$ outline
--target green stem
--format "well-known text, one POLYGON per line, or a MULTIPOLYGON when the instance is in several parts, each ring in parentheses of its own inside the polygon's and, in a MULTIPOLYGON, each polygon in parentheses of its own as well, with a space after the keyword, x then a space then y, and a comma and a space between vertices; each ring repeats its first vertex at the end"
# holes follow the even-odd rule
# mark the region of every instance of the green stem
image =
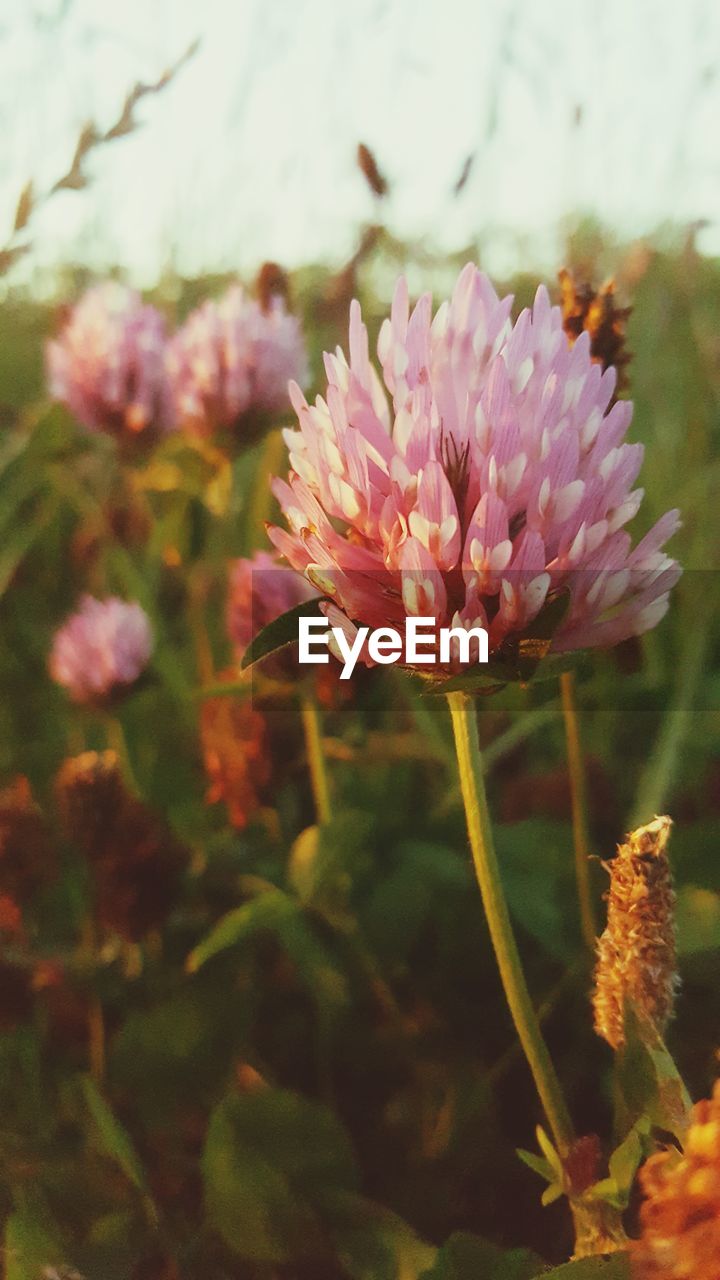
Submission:
POLYGON ((560 675, 560 683, 570 785, 575 869, 583 938, 589 949, 594 952, 597 934, 589 866, 590 848, 586 778, 575 689, 574 672, 568 671, 560 675))
POLYGON ((464 693, 447 694, 453 725, 459 771, 473 861, 498 966, 507 1002, 554 1139, 561 1156, 567 1153, 574 1139, 573 1129, 554 1067, 542 1035, 525 979, 502 886, 499 866, 495 851, 485 789, 474 704, 464 693))
POLYGON ((684 652, 680 655, 678 683, 673 704, 668 710, 655 745, 641 778, 629 827, 633 829, 649 821, 653 816, 661 814, 666 807, 683 745, 692 727, 694 705, 700 685, 710 641, 714 602, 708 600, 695 625, 689 627, 684 652))
POLYGON ((107 744, 117 757, 121 773, 129 790, 136 795, 140 795, 140 789, 132 765, 125 735, 121 722, 114 714, 108 713, 105 718, 105 727, 107 744))
POLYGON ((317 821, 319 825, 326 825, 331 819, 331 810, 329 784, 322 742, 320 715, 315 697, 310 692, 304 692, 301 697, 301 713, 305 739, 307 759, 309 768, 317 821))

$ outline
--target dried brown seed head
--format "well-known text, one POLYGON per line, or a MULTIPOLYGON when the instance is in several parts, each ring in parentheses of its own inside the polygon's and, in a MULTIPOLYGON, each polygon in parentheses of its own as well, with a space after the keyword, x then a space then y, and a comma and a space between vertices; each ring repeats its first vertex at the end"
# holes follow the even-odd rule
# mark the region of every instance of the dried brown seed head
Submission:
POLYGON ((671 821, 670 817, 656 817, 652 822, 632 832, 618 849, 616 858, 606 865, 610 878, 607 926, 598 943, 593 1002, 595 1031, 617 1050, 624 1045, 626 1015, 630 1010, 637 1020, 640 1034, 649 1045, 661 1038, 672 1015, 677 984, 674 914, 675 898, 667 852, 671 821))

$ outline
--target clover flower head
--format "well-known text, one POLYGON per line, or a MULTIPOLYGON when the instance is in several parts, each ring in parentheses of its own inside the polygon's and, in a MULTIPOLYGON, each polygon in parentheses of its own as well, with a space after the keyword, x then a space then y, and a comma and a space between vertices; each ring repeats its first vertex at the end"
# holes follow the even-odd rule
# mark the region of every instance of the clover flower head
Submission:
POLYGON ((55 635, 49 660, 49 668, 52 678, 67 689, 72 699, 79 703, 103 703, 135 683, 146 667, 152 651, 152 633, 149 619, 139 604, 126 602, 114 596, 101 601, 85 595, 78 610, 61 627, 55 635))
POLYGON ((73 309, 59 337, 47 344, 46 361, 50 394, 65 405, 89 431, 108 433, 125 440, 163 434, 173 426, 172 408, 165 369, 166 332, 163 317, 154 307, 144 304, 137 293, 112 280, 90 287, 73 309))
POLYGON ((229 572, 227 610, 227 630, 239 660, 253 639, 266 626, 278 617, 317 594, 304 577, 280 563, 277 555, 258 550, 252 557, 240 558, 232 562, 229 572))
POLYGON ((334 619, 344 615, 348 624, 401 626, 408 615, 433 617, 439 626, 487 628, 492 652, 513 644, 551 599, 564 593, 569 605, 551 640, 554 651, 611 645, 652 628, 663 615, 680 569, 661 549, 679 524, 677 511, 668 512, 634 548, 626 526, 639 510, 644 491, 633 487, 642 462, 643 446, 623 442, 633 413, 629 401, 612 402, 617 376, 591 359, 590 334, 582 333, 572 345, 563 330, 562 315, 540 286, 533 307, 511 322, 512 297, 499 299, 487 277, 470 264, 460 274, 451 297, 433 316, 428 294, 410 311, 406 281, 400 280, 377 343, 382 379, 370 360, 367 334, 357 301, 351 303, 349 362, 341 350, 325 356, 327 391, 310 406, 297 385, 290 389, 300 428, 286 432, 291 472, 288 481, 276 480, 273 488, 290 528, 269 531, 275 547, 331 600, 334 619))
POLYGON ((307 376, 307 359, 302 331, 298 319, 287 311, 284 300, 278 296, 269 296, 266 307, 249 297, 239 285, 233 285, 219 301, 207 301, 192 313, 169 344, 166 361, 178 421, 197 434, 209 435, 219 428, 251 434, 249 417, 280 411, 288 404, 288 382, 292 379, 303 383, 307 376))

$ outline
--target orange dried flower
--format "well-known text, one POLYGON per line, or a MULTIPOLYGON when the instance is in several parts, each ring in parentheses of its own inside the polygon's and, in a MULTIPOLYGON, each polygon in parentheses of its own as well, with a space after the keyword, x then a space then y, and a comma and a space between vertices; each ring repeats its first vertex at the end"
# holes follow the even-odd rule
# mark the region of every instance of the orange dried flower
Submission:
POLYGON ((640 1210, 641 1238, 633 1243, 631 1251, 631 1269, 634 1280, 720 1280, 720 1081, 715 1084, 712 1099, 700 1101, 693 1109, 684 1151, 670 1150, 653 1155, 642 1168, 639 1179, 646 1198, 640 1210))
POLYGON ((595 1029, 616 1051, 624 1045, 626 1009, 631 1008, 637 1019, 640 1033, 648 1044, 656 1043, 663 1034, 672 1015, 677 984, 674 914, 675 897, 666 849, 672 824, 670 817, 657 817, 651 823, 632 832, 618 848, 616 859, 605 865, 610 875, 607 927, 598 942, 593 1002, 595 1029))
MULTIPOLYGON (((269 781, 271 771, 265 718, 248 700, 230 696, 219 696, 205 700, 201 711, 200 730, 204 763, 209 782, 206 798, 208 803, 225 802, 231 824, 241 830, 261 805, 261 790, 269 781)), ((232 673, 226 673, 226 678, 233 678, 232 673)))
POLYGON ((586 330, 591 336, 591 358, 601 365, 604 370, 611 366, 617 371, 617 391, 623 390, 628 384, 625 368, 632 358, 626 347, 626 327, 632 307, 617 307, 614 282, 611 278, 596 291, 589 283, 578 284, 569 270, 564 269, 559 272, 564 331, 572 343, 586 330))

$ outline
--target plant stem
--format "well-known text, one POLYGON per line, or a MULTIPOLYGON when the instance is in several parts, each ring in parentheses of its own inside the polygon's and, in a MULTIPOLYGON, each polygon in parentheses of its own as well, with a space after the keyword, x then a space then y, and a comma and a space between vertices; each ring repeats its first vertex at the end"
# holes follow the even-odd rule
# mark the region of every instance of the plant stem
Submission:
POLYGON ((551 1058, 543 1038, 525 979, 502 886, 498 861, 495 851, 484 783, 474 704, 465 694, 456 692, 447 695, 453 726, 461 786, 474 865, 497 962, 507 1002, 560 1156, 566 1155, 574 1139, 573 1128, 551 1058))
POLYGON ((678 682, 672 706, 668 709, 659 734, 640 781, 629 827, 633 830, 665 810, 683 745, 692 727, 693 709, 701 682, 706 657, 710 641, 714 602, 708 601, 696 624, 688 629, 684 651, 680 656, 678 682))
POLYGON ((195 651, 196 664, 200 682, 204 685, 209 684, 213 681, 214 667, 212 648, 206 625, 206 616, 207 598, 210 584, 204 564, 197 564, 189 571, 187 583, 188 597, 187 602, 188 624, 195 651))
POLYGON ((140 791, 132 765, 125 735, 121 722, 116 716, 109 712, 105 718, 106 739, 109 747, 117 756, 118 762, 125 784, 130 792, 139 795, 140 791))
MULTIPOLYGON (((104 1013, 101 999, 92 991, 88 996, 87 1019, 88 1047, 88 1060, 91 1077, 98 1083, 102 1081, 105 1069, 105 1034, 104 1013)), ((83 923, 81 939, 81 951, 90 981, 94 981, 96 962, 97 941, 95 925, 92 916, 88 915, 83 923)))
POLYGON ((301 710, 307 757, 318 825, 325 825, 330 821, 331 810, 329 784, 322 742, 320 715, 317 703, 313 694, 306 691, 301 696, 301 710))
POLYGON ((560 682, 570 784, 575 868, 583 939, 590 950, 594 952, 597 934, 590 876, 589 862, 590 850, 586 777, 576 696, 574 672, 569 671, 561 674, 560 682))

